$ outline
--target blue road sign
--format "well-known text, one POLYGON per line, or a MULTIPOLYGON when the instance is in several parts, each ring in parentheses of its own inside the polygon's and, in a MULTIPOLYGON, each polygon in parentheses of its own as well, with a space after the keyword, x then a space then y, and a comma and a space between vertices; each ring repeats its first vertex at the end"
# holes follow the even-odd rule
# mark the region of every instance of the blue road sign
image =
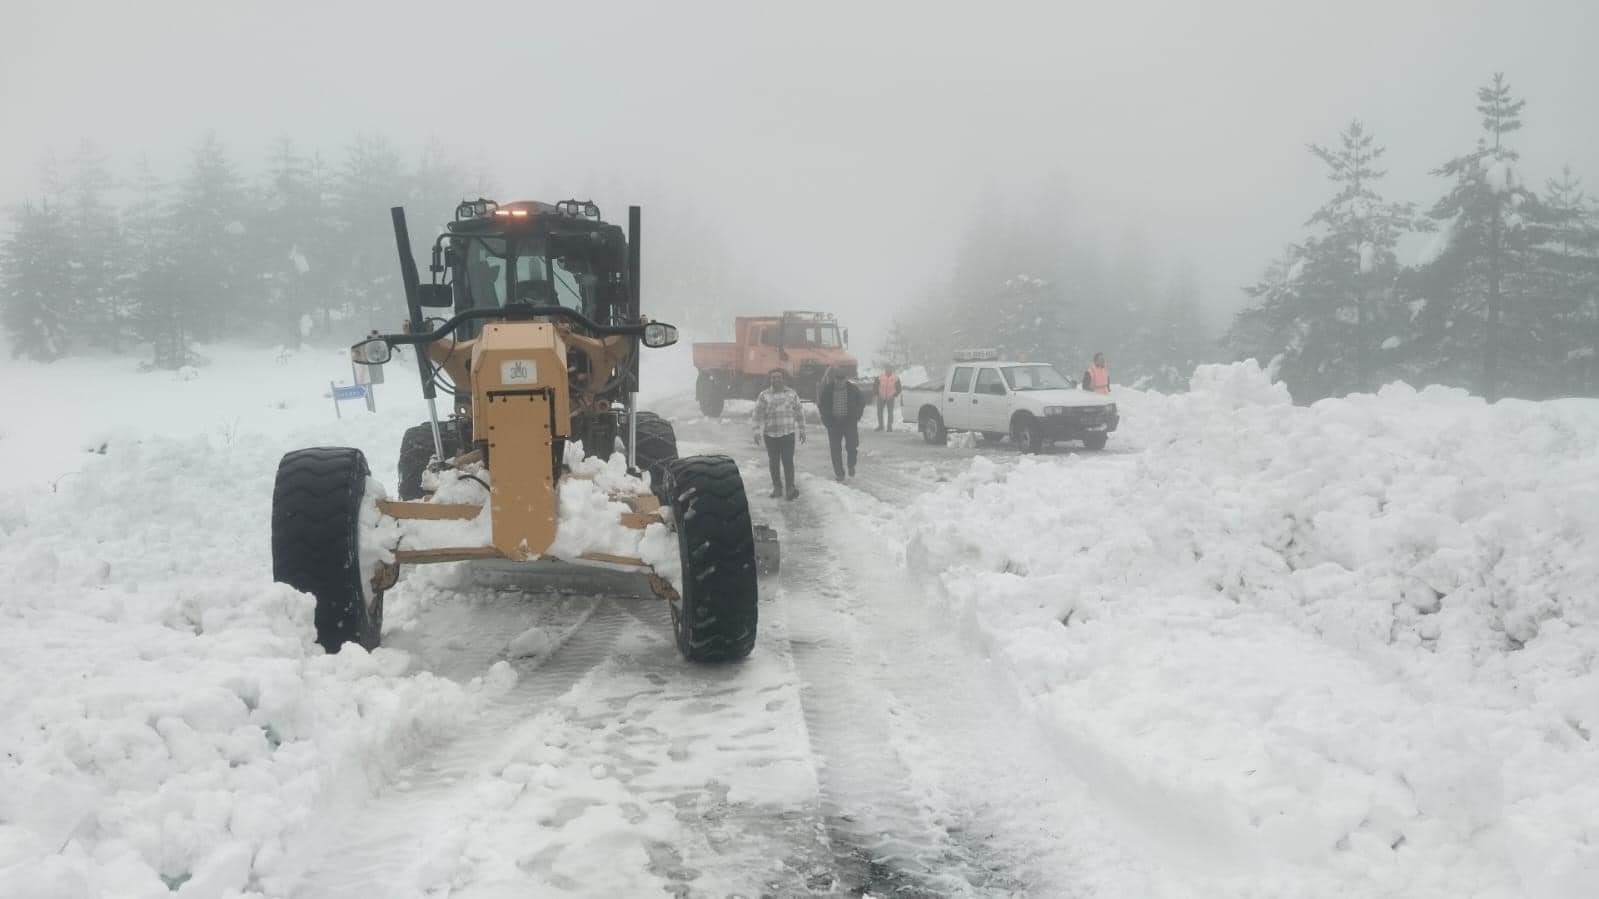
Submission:
POLYGON ((352 400, 365 398, 367 394, 367 385, 352 385, 350 386, 336 386, 333 390, 335 400, 352 400))

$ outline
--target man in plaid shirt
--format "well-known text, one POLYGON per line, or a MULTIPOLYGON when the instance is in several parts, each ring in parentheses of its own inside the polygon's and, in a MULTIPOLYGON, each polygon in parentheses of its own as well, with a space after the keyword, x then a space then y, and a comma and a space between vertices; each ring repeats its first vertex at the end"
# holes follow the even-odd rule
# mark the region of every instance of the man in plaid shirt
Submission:
POLYGON ((787 499, 792 500, 798 496, 794 472, 794 461, 796 440, 802 445, 805 441, 805 423, 797 391, 787 386, 785 373, 781 368, 770 371, 770 386, 759 395, 752 416, 756 445, 764 444, 768 452, 773 488, 770 495, 775 498, 785 495, 785 479, 787 499))

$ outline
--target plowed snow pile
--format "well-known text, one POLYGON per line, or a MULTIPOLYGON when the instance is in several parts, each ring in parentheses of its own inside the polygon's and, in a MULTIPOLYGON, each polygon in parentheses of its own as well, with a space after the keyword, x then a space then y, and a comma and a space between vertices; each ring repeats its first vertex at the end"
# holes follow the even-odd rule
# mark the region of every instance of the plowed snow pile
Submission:
POLYGON ((1455 390, 1402 388, 1299 408, 1252 363, 1201 368, 1187 396, 1120 394, 1125 430, 1113 442, 1145 449, 1124 457, 1068 456, 998 465, 986 457, 909 510, 907 562, 931 578, 956 621, 973 626, 1062 743, 1064 760, 1167 862, 1194 869, 1199 894, 1592 897, 1599 876, 1599 683, 1599 401, 1502 402, 1492 407, 1455 390))

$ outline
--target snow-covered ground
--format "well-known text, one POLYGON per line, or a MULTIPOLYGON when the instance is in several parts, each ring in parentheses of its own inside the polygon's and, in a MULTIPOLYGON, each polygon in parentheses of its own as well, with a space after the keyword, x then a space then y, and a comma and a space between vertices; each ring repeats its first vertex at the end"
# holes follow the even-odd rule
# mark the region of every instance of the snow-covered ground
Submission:
POLYGON ((1401 387, 1299 409, 1252 364, 1203 368, 1187 396, 1121 394, 1125 430, 1111 442, 1142 447, 1134 456, 1023 460, 1003 465, 984 458, 909 510, 907 564, 929 583, 954 619, 974 629, 1061 742, 1062 759, 1162 860, 1213 883, 1209 894, 1589 897, 1599 888, 1599 611, 1599 402, 1485 404, 1456 391, 1401 387))
MULTIPOLYGON (((355 806, 392 803, 403 825, 371 835, 375 853, 401 836, 415 769, 464 731, 501 737, 491 778, 430 786, 453 819, 410 874, 416 895, 490 895, 526 876, 548 894, 740 886, 734 861, 772 877, 775 853, 823 859, 772 831, 741 845, 744 815, 811 833, 850 789, 882 781, 928 843, 980 869, 1000 835, 1019 870, 996 873, 992 892, 1027 888, 1065 856, 1095 896, 1590 896, 1599 876, 1599 674, 1599 464, 1599 402, 1484 404, 1453 391, 1397 389, 1298 409, 1252 365, 1201 369, 1190 395, 1119 393, 1124 427, 1104 454, 922 446, 915 434, 864 435, 862 478, 849 486, 826 483, 825 440, 804 447, 805 496, 756 510, 785 530, 785 562, 824 570, 816 585, 785 581, 763 604, 763 641, 746 667, 679 680, 660 611, 556 610, 451 602, 451 569, 417 569, 389 594, 384 649, 325 656, 313 640, 310 599, 271 582, 267 518, 277 457, 292 447, 334 444, 364 447, 377 477, 392 484, 400 433, 425 415, 409 368, 390 365, 375 416, 353 402, 335 419, 327 382, 351 376, 342 351, 275 352, 234 346, 207 348, 212 364, 183 375, 138 372, 132 358, 68 359, 48 367, 0 361, 8 414, 0 439, 0 897, 280 896, 304 890, 355 806), (557 652, 575 634, 612 647, 596 668, 517 667, 557 652), (813 756, 869 752, 886 740, 888 757, 845 771, 813 756), (1009 721, 1049 745, 1006 751, 1009 721), (1031 795, 1038 805, 982 810, 980 798, 1031 795), (974 691, 992 681, 1010 699, 974 691)), ((742 416, 694 422, 688 343, 647 358, 647 399, 699 439, 735 453, 753 485, 765 477, 742 416)))

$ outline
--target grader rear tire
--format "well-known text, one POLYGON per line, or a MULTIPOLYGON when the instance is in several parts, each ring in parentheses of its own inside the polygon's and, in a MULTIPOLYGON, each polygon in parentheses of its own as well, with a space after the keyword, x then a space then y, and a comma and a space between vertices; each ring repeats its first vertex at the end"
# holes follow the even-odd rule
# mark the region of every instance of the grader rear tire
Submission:
POLYGON ((667 466, 664 490, 677 527, 682 568, 682 587, 678 601, 672 604, 672 618, 677 645, 684 658, 692 662, 715 663, 736 661, 747 657, 755 645, 758 616, 758 594, 754 536, 745 489, 735 461, 725 456, 698 456, 675 460, 667 466))
POLYGON ((674 425, 653 412, 639 411, 636 422, 637 444, 635 459, 638 471, 650 473, 652 483, 659 484, 664 481, 665 465, 678 458, 674 425))
MULTIPOLYGON (((420 499, 424 494, 422 483, 423 474, 435 454, 430 423, 424 422, 405 431, 400 445, 397 488, 400 500, 408 501, 420 499)), ((441 429, 441 439, 446 457, 453 457, 459 453, 459 440, 453 431, 441 429)))
POLYGON ((315 622, 317 640, 328 653, 336 653, 346 643, 357 643, 370 650, 380 645, 384 596, 376 591, 369 605, 363 592, 359 523, 370 470, 363 454, 357 449, 325 447, 292 451, 282 458, 277 472, 273 496, 271 537, 274 579, 311 595, 316 599, 315 622))

